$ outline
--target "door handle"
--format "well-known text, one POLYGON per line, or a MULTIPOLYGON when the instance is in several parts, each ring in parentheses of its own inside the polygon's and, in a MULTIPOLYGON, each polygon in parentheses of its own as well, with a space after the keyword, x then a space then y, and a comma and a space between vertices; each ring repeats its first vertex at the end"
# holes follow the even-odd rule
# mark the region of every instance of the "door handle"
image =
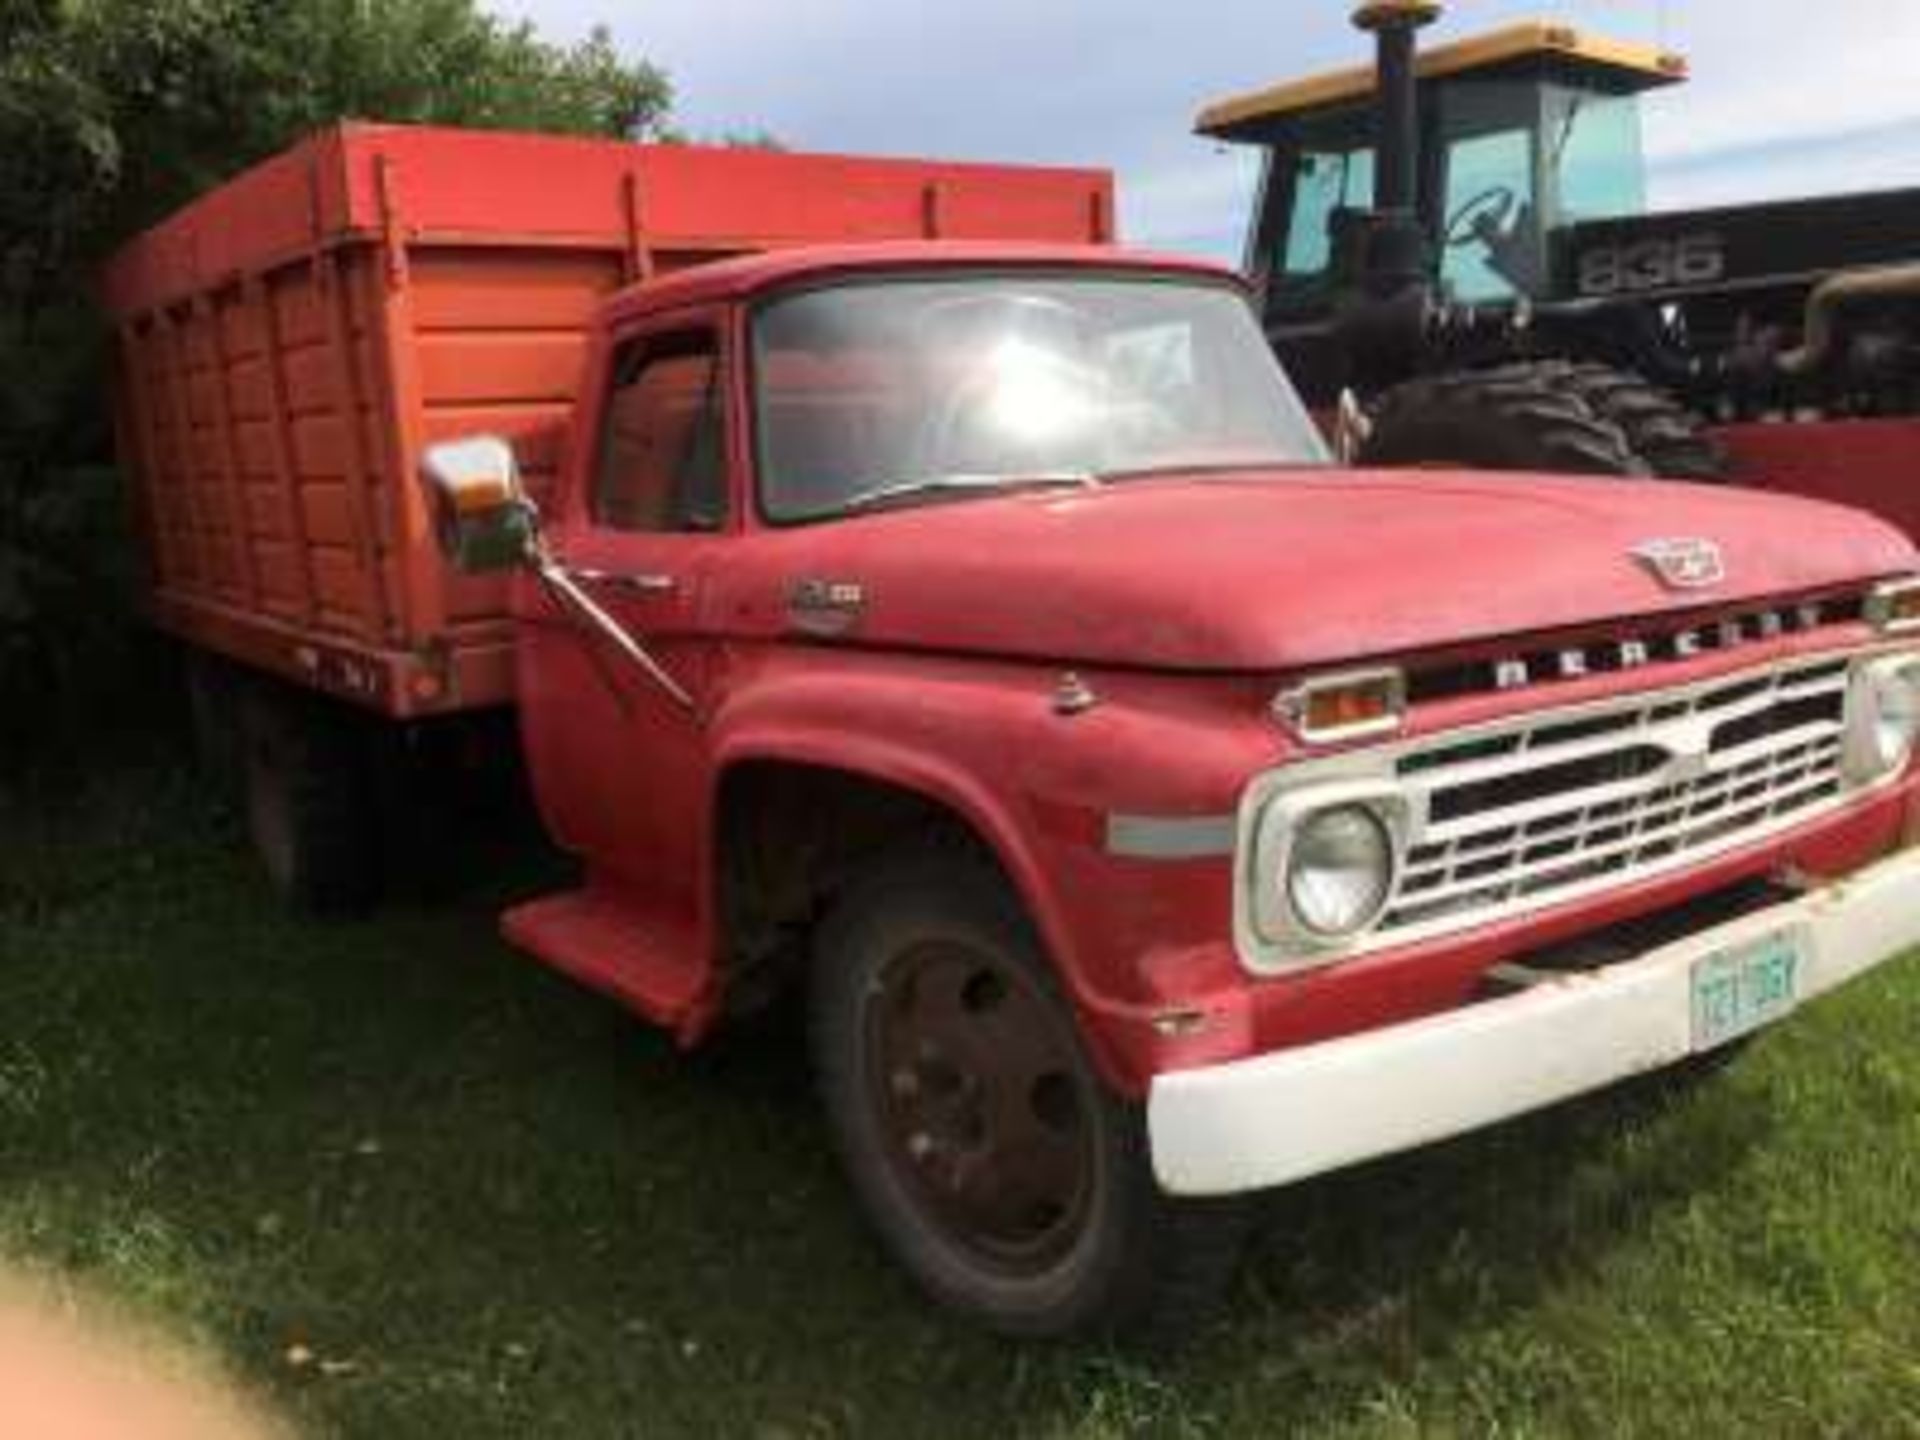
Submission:
POLYGON ((672 576, 619 576, 591 570, 571 570, 536 551, 535 570, 541 581, 582 619, 642 670, 685 711, 692 713, 696 708, 693 697, 660 663, 639 639, 597 603, 579 582, 596 580, 665 580, 667 589, 673 588, 672 576))
POLYGON ((570 568, 569 572, 576 581, 621 590, 638 595, 664 595, 672 593, 677 587, 677 577, 661 573, 637 573, 608 571, 590 568, 570 568))

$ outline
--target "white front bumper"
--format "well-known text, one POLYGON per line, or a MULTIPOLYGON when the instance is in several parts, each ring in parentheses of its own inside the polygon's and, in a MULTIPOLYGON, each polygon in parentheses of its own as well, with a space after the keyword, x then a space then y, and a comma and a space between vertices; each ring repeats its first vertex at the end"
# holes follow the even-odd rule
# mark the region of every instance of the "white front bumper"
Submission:
POLYGON ((1702 931, 1601 971, 1558 978, 1512 996, 1361 1034, 1155 1078, 1147 1104, 1153 1167, 1162 1189, 1178 1195, 1219 1195, 1273 1187, 1476 1129, 1681 1060, 1692 1051, 1692 967, 1704 955, 1795 926, 1802 939, 1801 997, 1811 999, 1920 944, 1920 850, 1910 850, 1798 898, 1702 931))

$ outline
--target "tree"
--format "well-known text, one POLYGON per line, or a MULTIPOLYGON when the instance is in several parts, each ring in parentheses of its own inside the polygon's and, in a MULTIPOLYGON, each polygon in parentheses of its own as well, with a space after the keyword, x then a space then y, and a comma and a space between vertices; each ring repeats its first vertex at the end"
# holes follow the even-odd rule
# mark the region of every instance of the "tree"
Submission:
POLYGON ((543 42, 527 24, 508 25, 477 10, 473 0, 0 0, 0 769, 24 751, 31 729, 51 726, 62 698, 86 703, 90 680, 119 670, 130 549, 119 529, 102 329, 89 297, 97 266, 123 238, 210 186, 324 125, 348 118, 635 137, 667 136, 672 88, 658 68, 621 59, 603 30, 570 47, 543 42))

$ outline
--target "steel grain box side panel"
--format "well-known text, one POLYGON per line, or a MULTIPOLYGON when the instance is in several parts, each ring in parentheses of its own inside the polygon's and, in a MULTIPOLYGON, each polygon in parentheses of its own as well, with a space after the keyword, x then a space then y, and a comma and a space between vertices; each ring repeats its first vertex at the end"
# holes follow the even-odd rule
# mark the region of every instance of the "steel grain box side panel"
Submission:
POLYGON ((733 147, 639 145, 595 139, 356 124, 339 131, 345 168, 344 221, 350 228, 373 229, 385 223, 384 204, 394 202, 419 234, 547 236, 620 243, 637 223, 660 245, 686 244, 700 250, 755 249, 770 244, 895 239, 934 233, 977 239, 1104 241, 1112 238, 1112 178, 1103 170, 801 154, 733 147), (388 167, 385 203, 375 158, 388 167))
POLYGON ((1112 188, 1105 172, 901 161, 842 160, 819 156, 824 174, 786 164, 778 152, 743 150, 718 153, 666 148, 648 150, 643 170, 647 225, 668 235, 695 234, 734 238, 744 249, 762 249, 777 245, 922 237, 1080 242, 1111 239, 1112 188))
POLYGON ((360 371, 351 324, 336 316, 342 295, 336 258, 324 255, 239 276, 158 307, 123 325, 125 403, 133 436, 125 459, 138 473, 153 536, 156 615, 182 637, 258 661, 260 645, 235 639, 252 615, 263 626, 288 625, 315 641, 374 647, 395 646, 390 545, 378 519, 380 476, 365 459, 388 448, 377 413, 379 386, 360 371))
POLYGON ((195 367, 191 331, 205 322, 193 312, 163 315, 127 333, 136 390, 132 406, 146 432, 143 458, 155 512, 170 544, 170 563, 162 568, 162 584, 179 592, 234 602, 246 600, 243 515, 225 460, 229 436, 217 430, 209 405, 195 406, 193 392, 213 379, 206 366, 195 367))
POLYGON ((956 238, 1103 242, 1113 239, 1113 183, 1106 170, 883 159, 386 125, 348 124, 321 133, 211 192, 124 247, 108 266, 103 289, 110 313, 123 318, 349 240, 464 238, 504 243, 626 249, 640 232, 651 246, 714 256, 773 245, 938 235, 956 238))
POLYGON ((249 473, 262 462, 278 494, 282 533, 299 553, 296 561, 306 618, 317 638, 378 644, 389 640, 390 587, 380 573, 382 558, 368 515, 369 498, 354 491, 367 483, 348 441, 348 427, 358 421, 356 383, 329 319, 337 288, 318 260, 278 267, 255 288, 253 305, 267 341, 261 358, 266 420, 248 448, 249 473))
POLYGON ((306 251, 345 217, 340 203, 324 208, 327 176, 339 167, 339 131, 326 132, 241 174, 172 216, 124 247, 110 262, 103 279, 103 295, 109 311, 118 316, 148 311, 306 251))
POLYGON ((423 444, 484 429, 513 441, 536 496, 551 487, 599 302, 630 280, 774 245, 923 236, 1057 240, 1109 239, 1112 181, 1102 172, 865 159, 350 124, 320 134, 213 191, 126 246, 107 268, 102 295, 122 334, 126 462, 135 470, 159 621, 183 637, 397 714, 510 701, 510 637, 503 582, 450 576, 435 549, 414 471, 423 444))
MULTIPOLYGON (((498 434, 512 442, 530 490, 538 500, 549 494, 583 369, 589 331, 601 301, 625 281, 628 259, 622 250, 422 245, 411 250, 409 267, 423 439, 429 442, 479 432, 498 434)), ((506 622, 506 583, 498 578, 471 579, 441 572, 448 622, 464 628, 488 621, 506 622)))

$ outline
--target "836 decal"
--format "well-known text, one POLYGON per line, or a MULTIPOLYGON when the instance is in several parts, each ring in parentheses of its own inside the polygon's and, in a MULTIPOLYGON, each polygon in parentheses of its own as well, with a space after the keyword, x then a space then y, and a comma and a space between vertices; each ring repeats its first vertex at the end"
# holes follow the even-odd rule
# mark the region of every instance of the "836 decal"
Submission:
POLYGON ((1711 283, 1725 277, 1726 260, 1723 242, 1718 234, 1702 233, 1668 239, 1658 238, 1590 249, 1579 256, 1576 280, 1578 292, 1590 297, 1711 283))

